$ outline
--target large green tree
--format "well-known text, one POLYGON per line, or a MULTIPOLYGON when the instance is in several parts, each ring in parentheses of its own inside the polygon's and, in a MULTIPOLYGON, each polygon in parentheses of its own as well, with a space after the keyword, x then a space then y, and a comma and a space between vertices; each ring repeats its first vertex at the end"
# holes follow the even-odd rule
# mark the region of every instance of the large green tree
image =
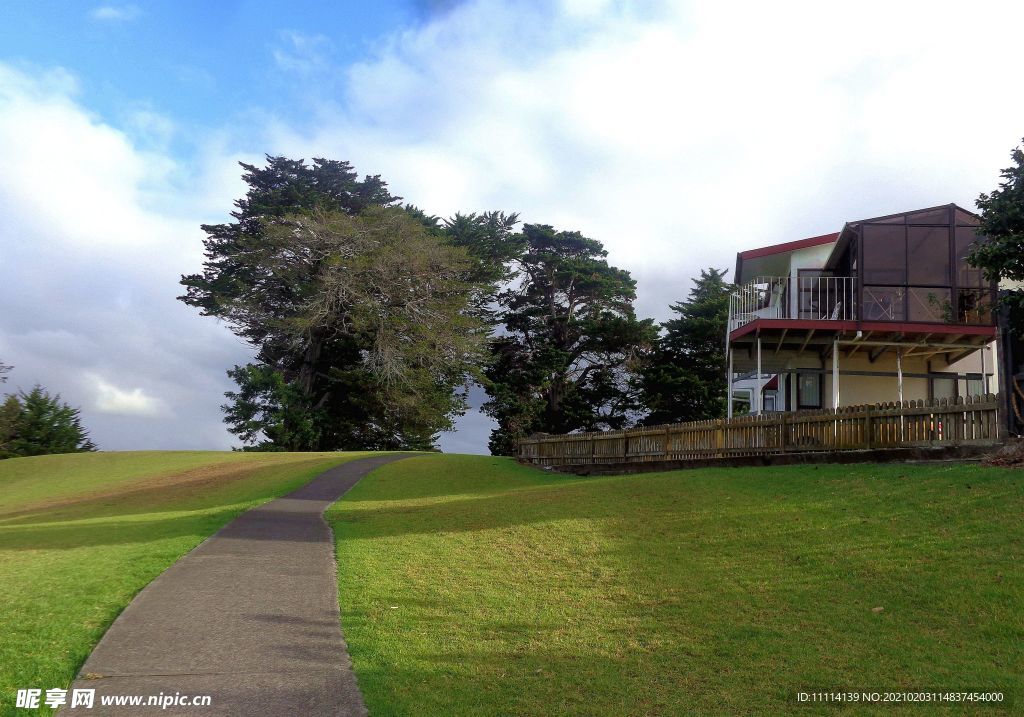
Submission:
POLYGON ((638 407, 630 380, 633 363, 656 334, 651 320, 637 320, 634 309, 635 283, 628 272, 609 265, 601 243, 570 231, 558 231, 547 225, 526 224, 518 241, 518 255, 512 259, 513 281, 496 299, 501 332, 491 343, 492 358, 485 372, 489 399, 483 409, 500 424, 491 434, 490 447, 494 454, 512 454, 519 438, 535 432, 561 433, 582 430, 616 429, 630 424, 638 407))
POLYGON ((232 430, 250 444, 269 449, 426 448, 464 407, 460 387, 474 373, 483 332, 479 308, 489 292, 483 288, 488 270, 488 233, 506 233, 516 219, 498 213, 458 218, 459 234, 411 206, 402 207, 378 176, 360 180, 348 163, 316 159, 311 166, 301 161, 269 156, 265 169, 243 164, 249 194, 237 203, 233 223, 204 226, 206 255, 203 273, 181 278, 188 291, 180 299, 226 322, 257 349, 256 362, 229 372, 240 388, 229 393, 225 413, 232 430))
MULTIPOLYGON (((994 191, 987 194, 983 193, 976 202, 982 217, 980 232, 987 237, 986 241, 976 243, 970 257, 970 262, 985 271, 987 277, 1024 283, 1024 150, 1018 147, 1011 151, 1012 165, 1001 171, 1002 180, 994 191)), ((1024 290, 1015 289, 1004 291, 1004 301, 1009 305, 1013 316, 1024 316, 1024 290)), ((1016 328, 1024 330, 1024 325, 1016 328)))
POLYGON ((0 408, 0 457, 30 456, 48 454, 83 452, 96 450, 81 422, 79 410, 62 401, 59 395, 52 396, 37 384, 31 391, 8 396, 0 408))
POLYGON ((638 381, 642 402, 649 412, 643 423, 648 425, 703 420, 722 417, 726 411, 725 342, 731 286, 725 280, 725 271, 708 268, 696 279, 687 299, 669 307, 677 316, 662 324, 663 333, 645 362, 638 381))
POLYGON ((525 244, 522 234, 514 232, 518 221, 518 215, 495 211, 466 214, 459 213, 444 222, 442 231, 449 242, 468 251, 472 264, 470 279, 476 285, 473 302, 474 314, 491 325, 498 323, 497 308, 497 296, 502 287, 515 276, 514 261, 524 250, 525 244))

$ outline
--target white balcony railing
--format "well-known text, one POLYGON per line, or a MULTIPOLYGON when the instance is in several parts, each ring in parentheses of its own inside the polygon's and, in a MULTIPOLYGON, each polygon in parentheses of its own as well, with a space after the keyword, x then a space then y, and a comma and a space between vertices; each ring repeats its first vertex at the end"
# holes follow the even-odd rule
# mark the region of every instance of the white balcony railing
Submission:
POLYGON ((856 320, 856 280, 852 277, 800 277, 794 280, 789 277, 759 277, 736 288, 730 298, 730 311, 729 328, 730 332, 756 319, 852 320, 856 320))

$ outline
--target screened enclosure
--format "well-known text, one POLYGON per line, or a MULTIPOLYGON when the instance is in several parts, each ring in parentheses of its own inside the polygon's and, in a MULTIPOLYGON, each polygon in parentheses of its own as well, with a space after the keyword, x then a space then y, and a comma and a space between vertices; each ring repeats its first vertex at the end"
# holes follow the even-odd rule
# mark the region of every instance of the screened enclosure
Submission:
POLYGON ((847 225, 846 230, 852 233, 844 262, 853 276, 858 276, 860 319, 866 321, 991 325, 995 322, 992 308, 996 293, 995 283, 986 281, 981 271, 966 263, 972 244, 978 240, 978 217, 953 205, 868 220, 847 225))

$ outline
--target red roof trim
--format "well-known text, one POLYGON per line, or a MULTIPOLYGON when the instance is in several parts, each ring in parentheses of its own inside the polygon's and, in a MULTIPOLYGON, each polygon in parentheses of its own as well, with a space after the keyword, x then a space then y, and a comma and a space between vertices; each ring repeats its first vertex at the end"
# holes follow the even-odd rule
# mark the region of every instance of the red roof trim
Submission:
POLYGON ((996 327, 992 326, 895 322, 871 322, 788 319, 756 319, 733 331, 730 335, 730 340, 734 340, 760 329, 786 329, 807 330, 814 329, 826 331, 856 331, 854 330, 901 332, 908 334, 957 334, 996 337, 996 327))
POLYGON ((839 238, 839 232, 830 234, 763 247, 744 251, 738 253, 739 259, 751 259, 826 244, 834 242, 839 238))

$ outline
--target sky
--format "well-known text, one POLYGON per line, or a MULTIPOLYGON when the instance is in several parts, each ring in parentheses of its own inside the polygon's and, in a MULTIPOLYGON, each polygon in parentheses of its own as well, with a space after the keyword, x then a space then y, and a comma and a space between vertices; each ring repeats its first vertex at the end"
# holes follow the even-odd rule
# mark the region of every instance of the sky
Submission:
MULTIPOLYGON (((233 0, 113 3, 6 0, 0 3, 0 362, 15 365, 5 391, 41 384, 82 410, 83 421, 100 449, 225 449, 239 444, 222 423, 223 392, 232 387, 224 371, 251 358, 252 350, 222 324, 177 301, 180 277, 202 267, 202 223, 223 222, 244 190, 238 161, 259 163, 265 154, 349 160, 362 173, 382 175, 396 194, 438 216, 494 209, 519 212, 523 220, 579 231, 604 243, 612 264, 631 271, 638 284, 638 314, 664 321, 703 267, 732 268, 739 250, 838 231, 845 221, 953 202, 972 210, 978 194, 992 190, 1024 134, 1024 93, 1019 92, 1019 29, 1024 23, 1024 4, 1017 2, 713 2, 516 1, 237 2, 233 0)), ((474 408, 440 441, 444 451, 483 453, 492 423, 474 408)))

